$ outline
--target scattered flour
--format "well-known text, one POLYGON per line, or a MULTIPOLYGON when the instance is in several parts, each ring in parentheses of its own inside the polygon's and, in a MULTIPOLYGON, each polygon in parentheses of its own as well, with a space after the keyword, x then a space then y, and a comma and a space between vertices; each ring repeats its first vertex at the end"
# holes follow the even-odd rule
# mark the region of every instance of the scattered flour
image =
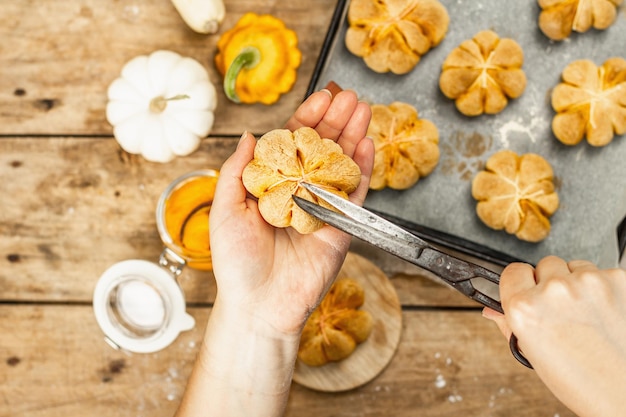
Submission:
POLYGON ((525 134, 532 143, 536 143, 538 138, 536 136, 533 131, 536 126, 543 124, 543 118, 536 117, 531 119, 529 125, 516 120, 511 120, 502 125, 499 129, 499 140, 505 148, 510 148, 510 133, 517 132, 525 134))
MULTIPOLYGON (((501 397, 508 394, 512 394, 513 392, 512 388, 501 387, 496 394, 492 394, 489 399, 488 405, 489 409, 495 407, 496 401, 498 397, 501 397)), ((558 417, 558 414, 557 416, 554 417, 558 417)))
POLYGON ((445 387, 446 385, 446 381, 442 374, 438 374, 435 380, 435 384, 436 388, 440 389, 445 387))
POLYGON ((454 403, 462 401, 462 396, 457 394, 451 394, 450 396, 449 394, 448 400, 450 403, 454 403))
POLYGON ((122 14, 122 18, 127 21, 133 23, 137 21, 139 17, 140 13, 140 8, 136 5, 126 5, 123 9, 122 14))

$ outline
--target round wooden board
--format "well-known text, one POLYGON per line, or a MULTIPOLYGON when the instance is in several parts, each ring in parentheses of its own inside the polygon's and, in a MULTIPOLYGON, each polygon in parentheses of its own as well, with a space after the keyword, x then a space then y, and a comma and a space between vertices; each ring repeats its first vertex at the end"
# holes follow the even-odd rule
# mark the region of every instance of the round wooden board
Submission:
POLYGON ((317 367, 308 366, 298 360, 296 364, 293 378, 294 382, 314 390, 329 392, 336 392, 349 390, 360 386, 372 380, 388 365, 395 353, 400 340, 402 328, 402 315, 400 303, 394 287, 382 270, 366 259, 353 253, 348 253, 347 257, 337 278, 351 278, 357 281, 363 286, 365 293, 365 301, 361 309, 370 312, 374 321, 372 331, 368 339, 359 345, 349 357, 339 362, 333 362, 317 367))

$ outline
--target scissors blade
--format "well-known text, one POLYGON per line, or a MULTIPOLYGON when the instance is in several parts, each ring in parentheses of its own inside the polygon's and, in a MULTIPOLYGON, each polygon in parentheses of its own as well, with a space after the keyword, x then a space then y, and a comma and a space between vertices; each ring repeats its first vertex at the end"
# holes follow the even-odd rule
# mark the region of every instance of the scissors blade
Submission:
POLYGON ((330 225, 351 235, 367 242, 407 261, 412 262, 419 258, 420 253, 423 248, 410 242, 406 242, 397 236, 389 234, 353 219, 345 215, 320 206, 303 198, 294 195, 293 198, 296 204, 305 211, 330 225))
POLYGON ((496 284, 499 282, 499 275, 483 267, 455 257, 436 248, 407 231, 383 218, 334 194, 320 188, 307 184, 303 186, 344 214, 340 214, 298 197, 293 197, 296 203, 304 210, 328 224, 427 270, 433 273, 454 287, 467 296, 489 307, 499 307, 498 302, 490 298, 485 298, 482 293, 476 290, 470 281, 474 278, 483 278, 496 284))
POLYGON ((413 243, 419 246, 426 247, 430 246, 427 242, 395 224, 335 194, 314 185, 306 183, 300 184, 311 193, 324 200, 329 204, 347 216, 355 220, 373 228, 379 231, 413 243))

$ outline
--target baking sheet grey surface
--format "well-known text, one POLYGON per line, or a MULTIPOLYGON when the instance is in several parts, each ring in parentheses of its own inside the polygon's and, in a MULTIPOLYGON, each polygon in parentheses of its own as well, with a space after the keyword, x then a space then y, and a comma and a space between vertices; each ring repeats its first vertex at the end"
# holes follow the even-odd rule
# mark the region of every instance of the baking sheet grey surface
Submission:
POLYGON ((427 53, 410 73, 401 75, 375 73, 366 67, 361 58, 354 56, 345 48, 344 40, 347 23, 345 12, 316 84, 317 89, 323 88, 329 81, 334 81, 344 89, 356 90, 361 99, 372 104, 388 104, 394 101, 405 102, 416 106, 420 117, 432 121, 439 129, 441 158, 435 171, 408 190, 392 190, 370 191, 365 206, 478 243, 533 263, 551 253, 567 259, 588 259, 603 267, 617 267, 619 260, 616 228, 626 214, 626 136, 616 136, 610 144, 601 148, 590 147, 585 141, 575 146, 564 146, 552 135, 551 124, 554 113, 550 104, 551 89, 559 83, 562 70, 571 62, 578 59, 589 59, 600 65, 609 57, 618 56, 626 58, 626 3, 619 7, 616 22, 606 31, 591 30, 582 34, 573 33, 567 41, 552 42, 539 31, 537 21, 540 10, 536 0, 441 0, 450 15, 450 24, 445 38, 438 46, 427 53), (551 218, 552 229, 549 236, 540 243, 523 242, 503 231, 495 231, 486 227, 475 214, 476 201, 471 197, 471 180, 491 155, 502 149, 510 149, 518 153, 536 153, 547 159, 553 167, 560 203, 559 209, 551 218), (442 64, 448 54, 463 41, 486 29, 494 30, 501 38, 511 38, 518 42, 524 51, 524 69, 528 82, 522 97, 511 101, 501 113, 470 118, 458 113, 453 101, 446 98, 439 90, 438 82, 442 64))

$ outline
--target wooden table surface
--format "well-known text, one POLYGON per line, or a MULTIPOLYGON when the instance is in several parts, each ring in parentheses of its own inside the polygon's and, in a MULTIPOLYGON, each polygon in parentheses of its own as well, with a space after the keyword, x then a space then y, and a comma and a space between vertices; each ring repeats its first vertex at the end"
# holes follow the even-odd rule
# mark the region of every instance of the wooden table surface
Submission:
MULTIPOLYGON (((183 173, 206 167, 219 168, 232 151, 244 129, 258 135, 282 125, 305 95, 336 1, 226 0, 227 15, 219 33, 231 27, 247 11, 275 14, 298 33, 303 59, 295 87, 275 105, 234 105, 219 91, 214 129, 195 154, 166 164, 151 163, 121 151, 105 118, 106 90, 129 59, 162 48, 195 58, 205 66, 216 86, 221 82, 212 62, 218 35, 196 35, 184 24, 169 0, 102 1, 98 0, 4 0, 0 9, 0 208, 0 417, 169 416, 176 410, 192 366, 216 292, 213 274, 185 269, 180 280, 197 327, 181 336, 169 347, 154 354, 130 354, 114 350, 105 343, 92 311, 92 292, 101 273, 112 264, 127 259, 156 260, 162 249, 155 223, 156 200, 169 182, 183 173)), ((369 256, 400 272, 390 277, 402 304, 403 326, 400 344, 392 362, 376 379, 358 389, 336 394, 317 392, 294 384, 286 416, 477 416, 560 417, 573 416, 531 372, 514 360, 496 326, 481 317, 480 307, 427 276, 377 252, 369 256)), ((376 251, 362 245, 354 245, 355 252, 376 251)))

